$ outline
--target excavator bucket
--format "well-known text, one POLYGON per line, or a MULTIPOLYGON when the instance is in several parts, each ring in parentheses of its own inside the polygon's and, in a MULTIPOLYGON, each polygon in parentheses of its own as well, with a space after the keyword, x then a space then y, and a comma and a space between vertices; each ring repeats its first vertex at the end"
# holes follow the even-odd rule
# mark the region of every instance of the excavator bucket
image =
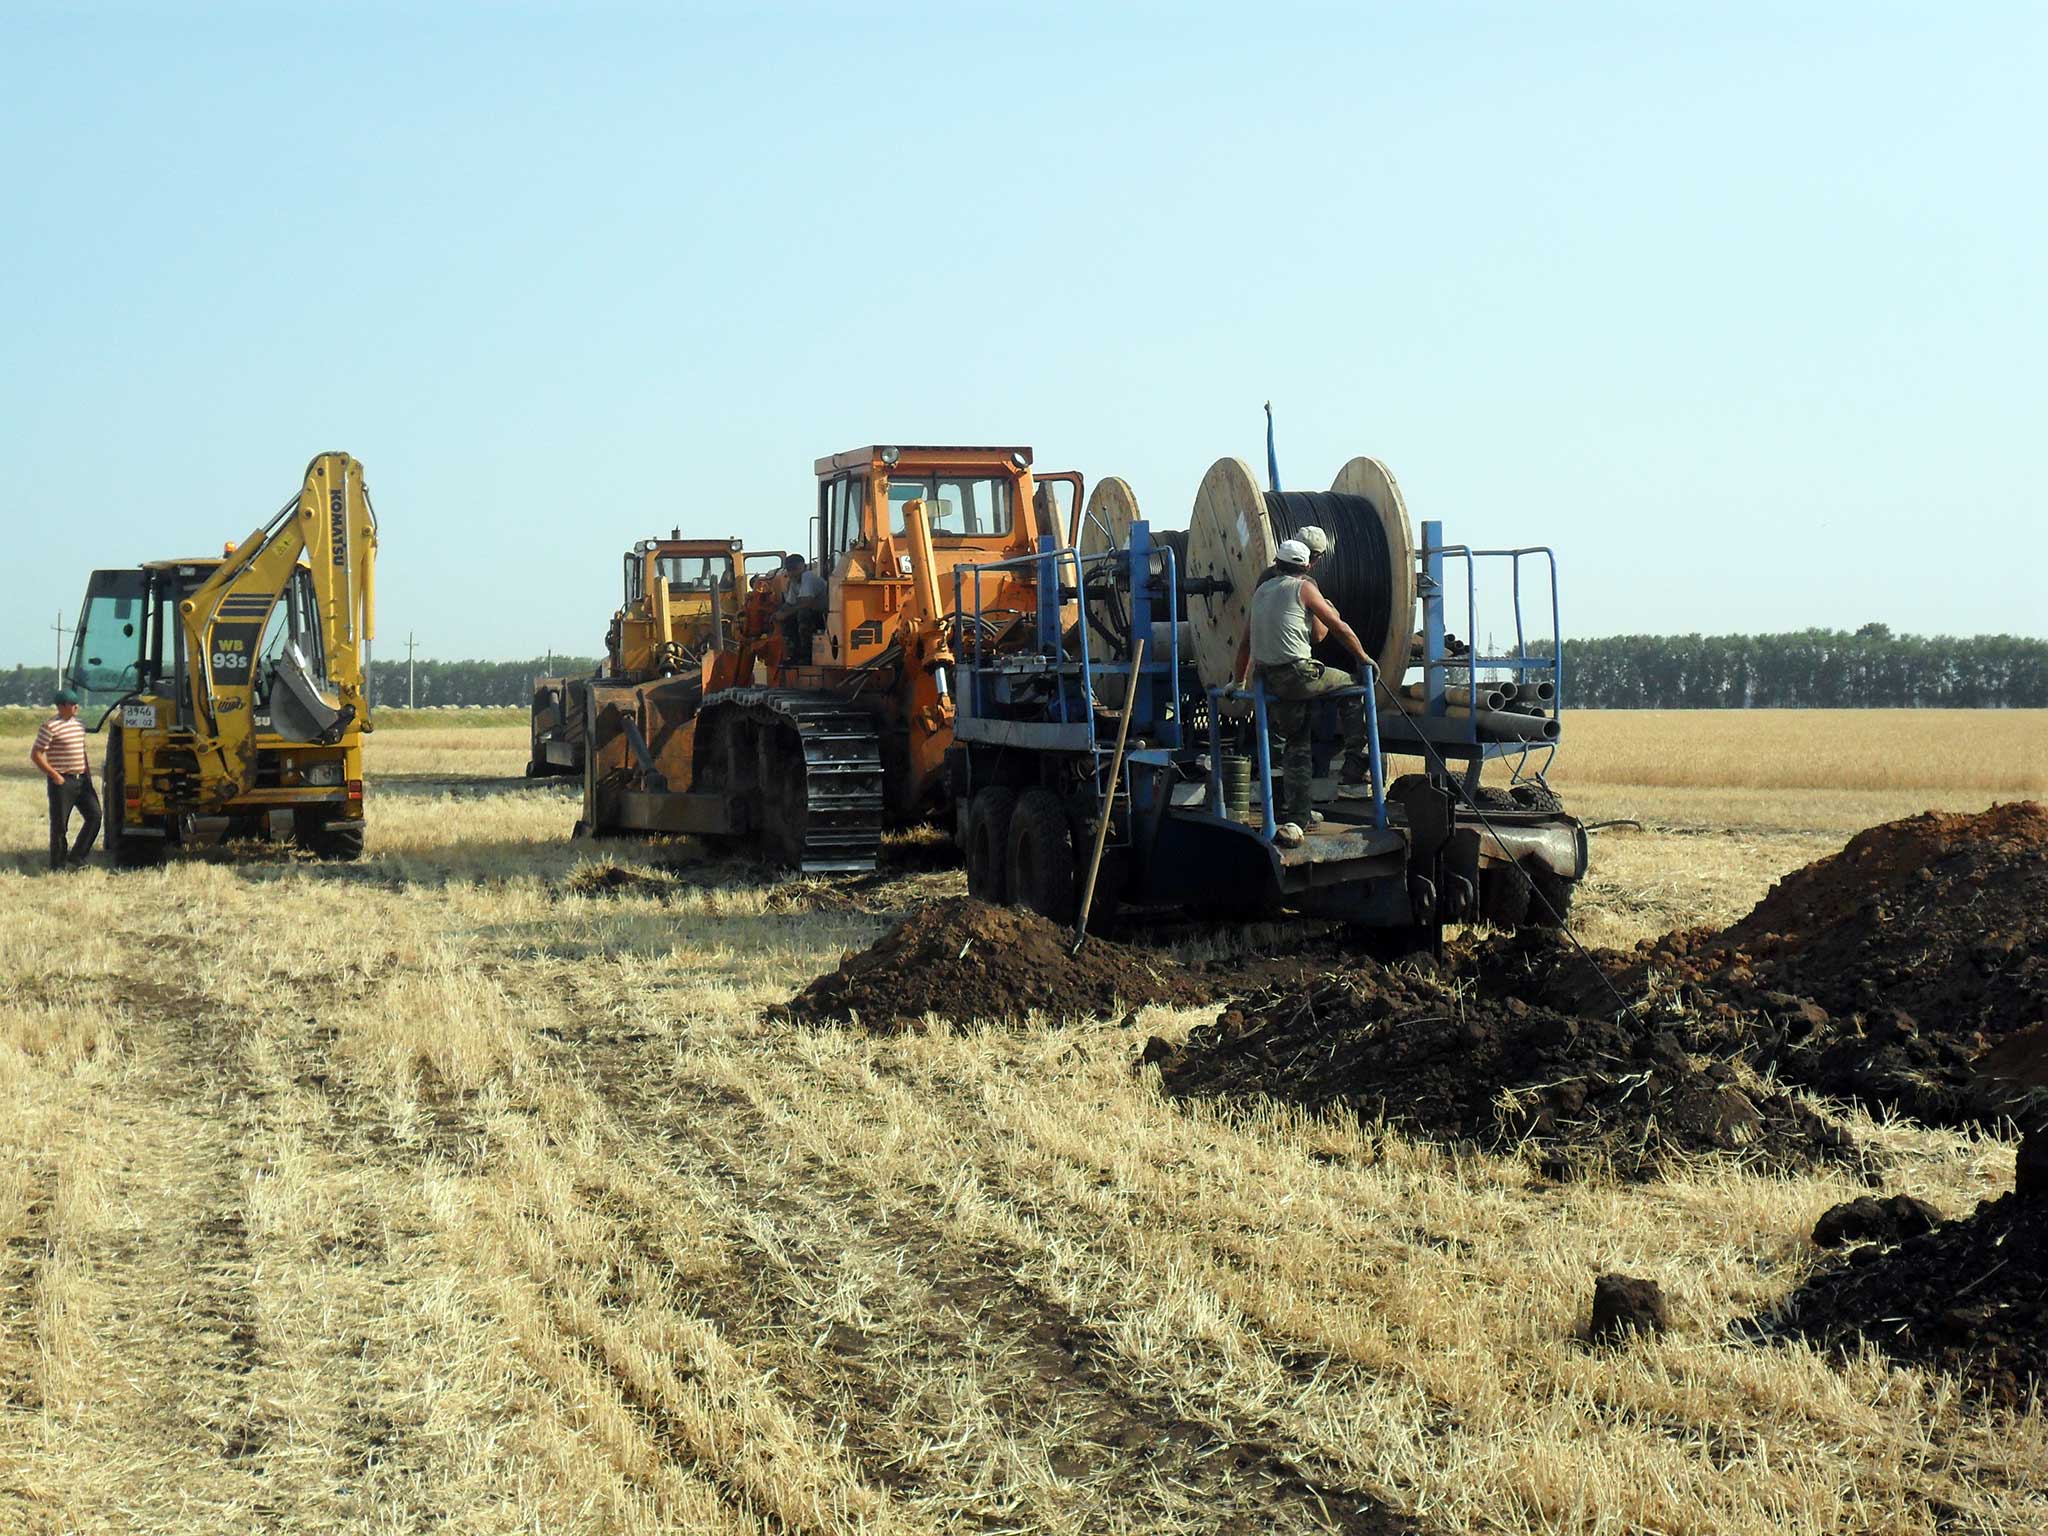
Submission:
POLYGON ((330 743, 336 740, 354 715, 353 707, 338 707, 324 698, 298 645, 287 645, 271 669, 269 700, 271 733, 287 741, 306 743, 330 743))

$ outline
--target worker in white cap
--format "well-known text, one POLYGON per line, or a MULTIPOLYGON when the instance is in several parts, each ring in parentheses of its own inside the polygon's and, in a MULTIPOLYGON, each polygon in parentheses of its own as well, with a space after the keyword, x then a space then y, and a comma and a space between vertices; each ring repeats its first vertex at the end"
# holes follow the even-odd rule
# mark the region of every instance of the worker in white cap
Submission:
MULTIPOLYGON (((1308 550, 1310 572, 1312 576, 1334 543, 1333 538, 1317 525, 1307 525, 1294 532, 1290 537, 1304 546, 1308 550)), ((1260 585, 1282 574, 1281 568, 1276 562, 1263 570, 1257 580, 1260 585)))
MULTIPOLYGON (((1281 746, 1282 784, 1276 807, 1276 840, 1284 846, 1295 846, 1314 822, 1311 717, 1314 699, 1356 686, 1354 676, 1313 659, 1312 647, 1326 636, 1334 636, 1359 658, 1361 677, 1368 662, 1363 644, 1310 576, 1311 552, 1304 541, 1290 537, 1278 546, 1272 575, 1253 591, 1249 624, 1240 646, 1235 669, 1239 688, 1249 686, 1254 669, 1267 694, 1269 727, 1281 746)), ((1364 783, 1368 773, 1363 699, 1353 694, 1337 701, 1345 753, 1342 781, 1347 784, 1364 783)))

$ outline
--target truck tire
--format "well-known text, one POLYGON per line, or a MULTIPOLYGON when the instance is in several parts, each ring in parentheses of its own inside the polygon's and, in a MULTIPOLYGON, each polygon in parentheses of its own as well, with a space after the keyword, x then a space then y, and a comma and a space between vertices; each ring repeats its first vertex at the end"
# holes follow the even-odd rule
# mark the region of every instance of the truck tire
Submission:
POLYGON ((101 783, 103 803, 102 845, 109 862, 116 867, 123 867, 126 846, 123 838, 125 809, 125 759, 123 727, 117 723, 109 726, 101 783))
POLYGON ((359 820, 336 820, 316 811, 299 810, 294 812, 293 841, 316 858, 325 861, 354 861, 361 857, 365 847, 364 824, 359 820))
POLYGON ((1011 905, 1029 908, 1057 923, 1072 923, 1077 905, 1075 850, 1069 823, 1059 799, 1051 791, 1037 788, 1029 790, 1017 801, 1008 839, 1008 892, 1011 905))
POLYGON ((109 741, 102 775, 103 847, 111 865, 117 869, 137 869, 155 867, 164 861, 166 846, 163 837, 131 837, 126 835, 125 758, 123 727, 115 724, 109 727, 109 741))
POLYGON ((989 786, 975 792, 968 809, 966 838, 964 851, 969 896, 999 905, 1008 901, 1009 838, 1018 795, 1009 787, 989 786))
POLYGON ((1522 926, 1533 928, 1559 929, 1569 926, 1569 914, 1577 883, 1558 875, 1538 859, 1526 858, 1520 866, 1530 877, 1531 891, 1527 913, 1522 926))
POLYGON ((1485 867, 1480 873, 1479 915, 1489 926, 1509 931, 1527 924, 1532 904, 1529 873, 1518 865, 1502 863, 1485 867))

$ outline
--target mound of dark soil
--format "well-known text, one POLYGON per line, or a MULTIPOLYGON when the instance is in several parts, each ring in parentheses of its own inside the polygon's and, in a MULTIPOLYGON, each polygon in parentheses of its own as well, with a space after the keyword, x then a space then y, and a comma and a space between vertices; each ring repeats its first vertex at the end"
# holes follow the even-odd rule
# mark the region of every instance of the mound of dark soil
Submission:
POLYGON ((1177 974, 1172 961, 1094 938, 1072 955, 1073 932, 1030 912, 996 907, 969 897, 932 902, 907 916, 867 950, 845 956, 837 969, 817 978, 770 1016, 813 1022, 852 1022, 878 1029, 906 1028, 931 1014, 950 1019, 1018 1023, 1033 1011, 1061 1021, 1107 1015, 1122 1005, 1203 1003, 1211 996, 1207 989, 1177 974))
POLYGON ((1893 1358, 1951 1371, 1992 1401, 2009 1406, 2048 1402, 2048 1201, 2009 1195, 1980 1204, 1971 1216, 1943 1224, 1890 1248, 1871 1246, 1853 1252, 1847 1262, 1816 1275, 1794 1294, 1779 1314, 1758 1324, 1768 1336, 1802 1338, 1848 1352, 1867 1340, 1893 1358))
MULTIPOLYGON (((2024 1089, 1977 1068, 1987 1047, 2048 1017, 2048 808, 2026 801, 1967 816, 1927 813, 1863 831, 1838 853, 1787 875, 1747 917, 1724 931, 1678 931, 1624 953, 1596 957, 1629 1003, 1645 999, 1694 1016, 1695 1027, 1724 1037, 1698 1043, 1824 1093, 1948 1126, 1981 1123, 2018 1113, 2024 1089)), ((1486 986, 1572 1009, 1603 1013, 1615 1007, 1613 994, 1574 952, 1511 941, 1484 947, 1478 968, 1486 986)))
POLYGON ((1264 995, 1192 1032, 1184 1046, 1148 1045, 1146 1059, 1159 1062, 1164 1090, 1180 1097, 1273 1098, 1317 1109, 1340 1107, 1439 1142, 1502 1150, 1527 1141, 1541 1150, 1545 1169, 1559 1176, 1604 1165, 1626 1178, 1649 1178, 1672 1158, 1725 1151, 1774 1169, 1859 1160, 1858 1148, 1839 1126, 1762 1083, 1736 1062, 1698 1058, 1676 1032, 1639 1019, 1599 1018, 1461 990, 1447 975, 1368 969, 1264 995))
POLYGON ((675 895, 676 885, 669 879, 614 865, 590 865, 577 869, 565 883, 568 891, 576 895, 613 897, 648 896, 666 902, 675 895))

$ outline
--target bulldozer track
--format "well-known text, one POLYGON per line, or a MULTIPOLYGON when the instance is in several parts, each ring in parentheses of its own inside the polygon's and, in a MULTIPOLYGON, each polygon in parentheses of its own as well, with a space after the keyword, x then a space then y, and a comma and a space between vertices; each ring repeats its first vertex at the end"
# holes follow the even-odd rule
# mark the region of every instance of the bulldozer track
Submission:
POLYGON ((716 693, 705 700, 698 717, 710 740, 700 745, 700 767, 724 753, 725 793, 747 799, 753 838, 806 874, 873 871, 879 858, 884 806, 884 777, 877 721, 870 712, 834 696, 785 689, 741 688, 716 693), (753 726, 756 742, 753 777, 739 760, 744 725, 753 726))

